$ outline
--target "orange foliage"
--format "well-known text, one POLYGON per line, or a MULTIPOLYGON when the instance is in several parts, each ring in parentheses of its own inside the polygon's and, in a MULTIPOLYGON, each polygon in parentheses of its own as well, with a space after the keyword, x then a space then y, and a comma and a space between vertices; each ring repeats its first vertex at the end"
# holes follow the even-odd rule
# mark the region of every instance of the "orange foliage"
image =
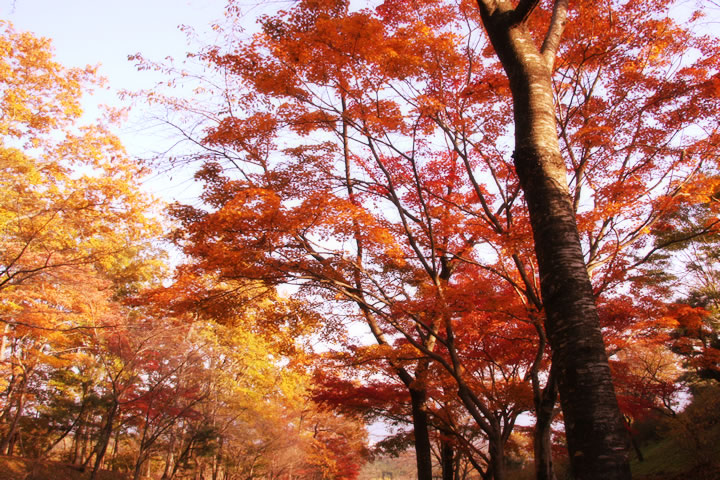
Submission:
MULTIPOLYGON (((494 416, 501 428, 511 428, 518 413, 532 407, 550 363, 542 326, 543 308, 530 225, 512 161, 513 117, 507 81, 478 25, 474 2, 384 2, 376 8, 352 11, 348 2, 304 1, 261 20, 262 31, 246 41, 204 49, 197 57, 230 80, 217 97, 234 99, 232 91, 251 92, 226 105, 197 105, 219 121, 206 124, 197 158, 204 162, 196 177, 204 184, 203 205, 172 207, 180 226, 173 238, 189 257, 188 273, 215 281, 260 280, 273 285, 291 284, 336 327, 349 318, 369 324, 375 340, 383 346, 387 372, 410 366, 427 377, 414 380, 436 393, 449 377, 474 392, 481 417, 494 416), (403 360, 408 345, 418 354, 413 363, 403 360), (432 367, 423 367, 422 359, 433 359, 432 367)), ((669 3, 655 0, 603 3, 588 1, 575 2, 552 74, 559 133, 584 250, 612 352, 623 351, 636 341, 663 342, 671 322, 633 277, 654 252, 652 230, 668 222, 683 206, 712 196, 718 179, 716 124, 718 45, 667 15, 669 3)), ((530 28, 540 33, 550 17, 546 2, 531 16, 530 28)))

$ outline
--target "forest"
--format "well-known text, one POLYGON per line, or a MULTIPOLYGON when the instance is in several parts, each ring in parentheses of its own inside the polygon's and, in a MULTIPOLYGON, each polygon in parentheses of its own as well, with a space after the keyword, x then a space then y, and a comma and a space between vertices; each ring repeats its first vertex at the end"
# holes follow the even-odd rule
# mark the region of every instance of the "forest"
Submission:
MULTIPOLYGON (((108 107, 88 121, 85 98, 103 82, 96 67, 65 67, 55 60, 51 40, 0 22, 0 470, 23 458, 74 469, 78 479, 171 480, 590 480, 720 478, 720 37, 711 33, 720 21, 720 2, 713 0, 383 0, 291 0, 248 23, 244 2, 228 0, 213 43, 191 42, 183 59, 128 57, 138 69, 164 78, 153 89, 125 92, 122 100, 132 109, 145 109, 177 139, 172 149, 151 159, 129 156, 118 133, 124 112, 108 107), (157 170, 189 178, 197 194, 191 201, 166 203, 144 181, 157 170)), ((52 473, 37 474, 26 479, 55 478, 52 473)))

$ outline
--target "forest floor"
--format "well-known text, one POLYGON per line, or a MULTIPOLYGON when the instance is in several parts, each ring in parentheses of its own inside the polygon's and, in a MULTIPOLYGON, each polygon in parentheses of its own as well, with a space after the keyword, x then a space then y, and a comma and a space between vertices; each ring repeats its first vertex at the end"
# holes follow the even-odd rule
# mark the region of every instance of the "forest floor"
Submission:
POLYGON ((634 479, 641 480, 715 480, 720 479, 720 445, 716 448, 718 455, 715 459, 703 463, 694 457, 692 450, 683 446, 675 439, 666 439, 654 444, 644 447, 645 460, 641 462, 636 459, 631 464, 634 479))
MULTIPOLYGON (((679 448, 676 441, 666 440, 645 448, 645 462, 633 461, 633 480, 720 480, 720 460, 704 466, 693 466, 693 460, 679 448)), ((90 472, 81 472, 78 467, 65 463, 16 457, 0 456, 0 480, 86 480, 90 472)), ((395 459, 389 463, 377 463, 375 470, 382 468, 397 473, 396 479, 410 479, 414 476, 411 468, 406 472, 398 472, 398 463, 412 465, 404 459, 395 459)), ((131 474, 101 470, 97 480, 129 480, 131 474)), ((379 477, 369 464, 360 480, 379 477)), ((532 478, 531 467, 521 472, 514 472, 518 478, 526 479, 532 478)), ((516 478, 513 474, 509 478, 516 478)))
MULTIPOLYGON (((65 463, 43 460, 39 460, 16 457, 0 456, 0 480, 84 480, 88 478, 90 472, 81 472, 77 466, 73 466, 65 463)), ((127 473, 113 472, 100 470, 97 480, 128 480, 131 476, 127 473)))

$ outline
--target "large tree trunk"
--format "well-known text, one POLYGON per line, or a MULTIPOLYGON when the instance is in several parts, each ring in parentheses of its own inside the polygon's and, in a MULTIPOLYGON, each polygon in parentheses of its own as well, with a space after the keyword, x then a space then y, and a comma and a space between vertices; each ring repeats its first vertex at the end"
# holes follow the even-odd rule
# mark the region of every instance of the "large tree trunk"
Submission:
POLYGON ((508 1, 478 0, 483 22, 495 50, 508 76, 514 104, 515 142, 515 167, 528 205, 540 275, 541 288, 546 315, 546 329, 553 353, 572 469, 577 480, 599 479, 630 479, 627 436, 617 404, 591 285, 585 264, 566 177, 566 169, 558 144, 551 79, 552 63, 565 19, 567 0, 556 0, 556 8, 541 52, 524 24, 537 0, 521 0, 515 9, 508 1))

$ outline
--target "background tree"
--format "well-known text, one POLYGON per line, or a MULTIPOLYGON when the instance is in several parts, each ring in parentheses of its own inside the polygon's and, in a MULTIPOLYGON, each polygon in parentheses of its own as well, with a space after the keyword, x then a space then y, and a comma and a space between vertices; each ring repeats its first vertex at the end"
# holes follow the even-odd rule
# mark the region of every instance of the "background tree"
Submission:
POLYGON ((277 478, 303 472, 316 478, 355 478, 364 459, 365 432, 361 421, 321 409, 307 399, 304 348, 301 342, 314 336, 319 318, 298 301, 281 298, 273 289, 259 282, 227 281, 221 283, 206 281, 186 266, 171 289, 157 288, 163 271, 157 246, 159 223, 148 198, 138 188, 145 170, 127 156, 105 123, 85 125, 81 122, 80 95, 96 84, 94 69, 66 69, 53 61, 49 41, 18 33, 4 22, 0 50, 2 117, 0 199, 0 319, 4 326, 0 359, 4 373, 0 393, 0 446, 2 452, 67 460, 92 469, 90 477, 96 477, 102 465, 133 472, 136 478, 153 469, 170 479, 187 472, 226 478, 239 473, 277 478), (148 287, 156 288, 145 296, 137 294, 148 287))
POLYGON ((3 114, 0 123, 0 198, 0 321, 4 323, 0 359, 4 373, 0 451, 10 453, 19 435, 18 426, 29 406, 32 411, 43 398, 47 381, 57 369, 70 368, 81 355, 82 345, 79 332, 113 316, 115 299, 153 277, 158 270, 158 253, 150 244, 160 230, 157 222, 151 218, 150 199, 138 189, 143 169, 135 162, 127 158, 119 141, 104 122, 82 126, 80 100, 83 92, 97 84, 94 69, 66 69, 53 61, 49 41, 16 31, 3 21, 0 41, 1 95, 3 114))

